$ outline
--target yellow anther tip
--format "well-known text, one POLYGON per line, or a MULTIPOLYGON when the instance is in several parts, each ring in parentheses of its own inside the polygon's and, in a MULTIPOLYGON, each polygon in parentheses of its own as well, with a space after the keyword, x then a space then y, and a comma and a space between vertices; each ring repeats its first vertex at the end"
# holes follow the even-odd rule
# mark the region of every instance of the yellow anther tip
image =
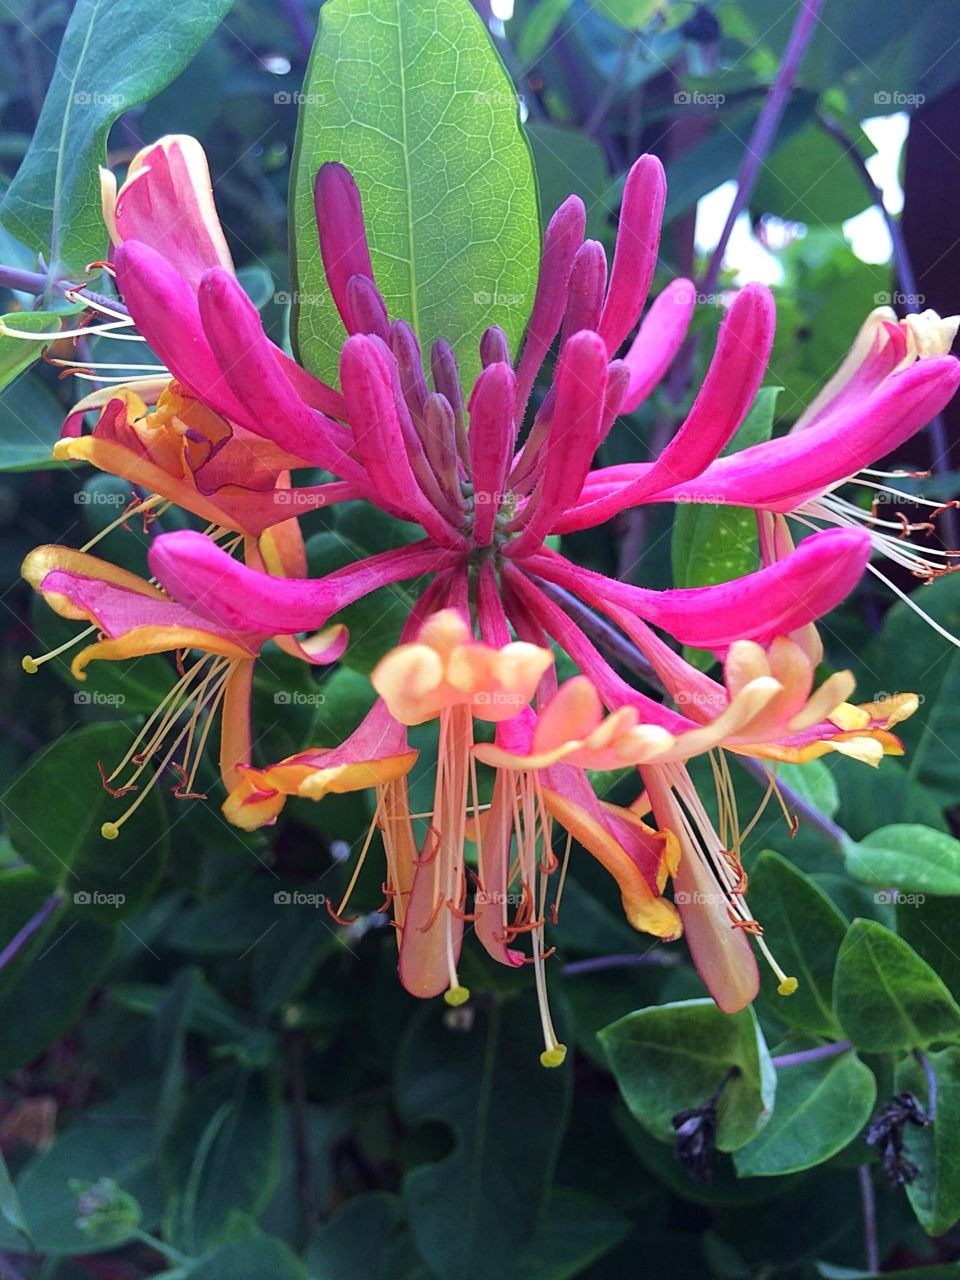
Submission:
POLYGON ((778 985, 778 994, 785 997, 793 995, 798 988, 799 984, 797 978, 791 976, 783 979, 778 985))
POLYGON ((52 449, 51 456, 53 460, 65 460, 70 458, 71 443, 69 439, 62 439, 55 442, 52 449))
POLYGON ((113 840, 117 839, 120 833, 120 828, 116 823, 108 821, 102 824, 101 829, 101 836, 107 840, 113 840))
POLYGON ((444 1000, 446 1004, 452 1007, 458 1007, 463 1005, 470 999, 470 993, 469 989, 463 986, 455 986, 448 989, 444 994, 444 1000))
POLYGON ((552 1049, 543 1051, 540 1056, 540 1062, 543 1067, 548 1068, 556 1068, 562 1065, 565 1060, 567 1052, 566 1046, 562 1044, 558 1044, 552 1049))
POLYGON ((36 659, 28 655, 24 655, 21 660, 21 666, 24 672, 31 675, 36 674, 39 669, 39 665, 36 659))

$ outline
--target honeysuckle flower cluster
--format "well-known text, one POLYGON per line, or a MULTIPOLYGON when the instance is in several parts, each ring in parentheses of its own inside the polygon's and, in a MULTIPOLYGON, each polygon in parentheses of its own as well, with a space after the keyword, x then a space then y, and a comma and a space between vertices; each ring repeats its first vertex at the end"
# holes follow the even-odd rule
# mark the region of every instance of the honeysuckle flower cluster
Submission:
POLYGON ((174 775, 176 795, 193 795, 200 757, 218 712, 225 816, 248 831, 273 822, 287 800, 369 788, 375 813, 356 871, 380 832, 402 984, 416 996, 466 1000, 457 967, 468 928, 497 963, 534 966, 548 1067, 564 1060, 546 998, 547 925, 556 922, 573 840, 615 877, 630 924, 666 941, 685 933, 697 968, 721 1009, 739 1010, 758 992, 755 945, 769 958, 787 995, 797 984, 779 968, 750 909, 726 753, 800 763, 833 750, 871 764, 902 750, 892 728, 917 707, 911 694, 856 707, 848 671, 813 686, 822 651, 815 623, 853 589, 878 549, 927 578, 949 569, 951 554, 914 543, 915 529, 877 518, 836 493, 850 479, 880 490, 874 463, 925 425, 955 393, 960 366, 948 353, 958 322, 875 311, 843 364, 789 435, 721 457, 751 407, 766 371, 776 322, 771 294, 758 284, 740 289, 725 314, 704 383, 674 438, 652 462, 593 468, 605 437, 656 388, 682 344, 695 306, 694 285, 677 279, 644 311, 655 268, 666 185, 659 161, 644 155, 627 175, 611 272, 601 245, 585 238, 585 209, 573 196, 548 224, 534 305, 518 360, 496 326, 480 338, 481 374, 465 387, 451 346, 390 316, 373 273, 358 190, 346 168, 326 163, 315 177, 318 241, 330 290, 343 324, 339 390, 312 376, 269 340, 233 269, 198 143, 167 137, 138 155, 121 190, 106 176, 103 207, 113 246, 110 265, 130 316, 99 301, 93 330, 106 337, 145 339, 161 363, 148 377, 100 388, 74 408, 54 453, 124 477, 144 493, 131 511, 152 522, 173 502, 208 526, 150 538, 148 582, 83 550, 46 545, 28 555, 23 574, 59 614, 89 624, 72 670, 81 679, 89 662, 163 651, 177 653, 179 678, 124 759, 102 775, 113 795, 134 797, 102 834, 113 839, 159 777, 174 775), (334 663, 349 640, 336 615, 377 587, 418 580, 420 592, 399 642, 372 671, 373 709, 335 748, 310 747, 278 762, 254 759, 249 700, 255 660, 268 638, 309 663, 334 663), (555 535, 590 527, 640 503, 706 499, 757 511, 762 563, 758 571, 723 585, 656 592, 582 568, 555 548, 555 535), (344 500, 361 500, 422 529, 421 539, 314 579, 308 578, 299 515, 344 500), (625 682, 562 605, 565 592, 604 616, 647 658, 672 703, 659 701, 625 682), (409 808, 410 725, 437 722, 435 797, 425 825, 409 808), (599 771, 637 770, 638 799, 627 808, 603 801, 590 779, 599 771), (721 806, 717 829, 685 766, 706 753, 712 761, 721 806), (722 680, 693 668, 662 634, 720 658, 722 680), (291 475, 308 467, 330 473, 330 483, 295 485, 291 475), (554 353, 545 398, 531 409, 532 389, 554 353), (563 651, 580 673, 560 683, 554 658, 563 651), (808 533, 795 547, 787 517, 808 533))

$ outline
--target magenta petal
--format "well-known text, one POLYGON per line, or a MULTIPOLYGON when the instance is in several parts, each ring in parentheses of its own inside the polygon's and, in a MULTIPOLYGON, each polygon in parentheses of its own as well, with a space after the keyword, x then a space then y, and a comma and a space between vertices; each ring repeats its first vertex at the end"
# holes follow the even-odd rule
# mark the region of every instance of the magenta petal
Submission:
POLYGON ((551 219, 544 234, 543 249, 536 293, 517 374, 517 420, 521 419, 536 376, 549 348, 560 329, 567 301, 567 287, 574 259, 583 240, 586 218, 585 207, 579 197, 572 195, 560 205, 551 219))
POLYGON ((813 622, 838 604, 857 585, 870 556, 870 538, 865 530, 848 528, 824 531, 807 537, 788 557, 766 568, 727 583, 699 588, 654 591, 621 583, 573 565, 557 554, 546 552, 528 557, 524 568, 575 592, 590 604, 614 603, 665 629, 683 643, 723 652, 736 639, 754 639, 763 643, 813 622))
POLYGON ((177 379, 197 398, 232 420, 246 424, 245 409, 234 395, 204 334, 195 292, 156 250, 136 241, 127 241, 116 249, 114 257, 118 287, 139 330, 155 353, 177 379))
POLYGON ((597 331, 602 309, 607 277, 607 263, 603 247, 598 241, 588 240, 578 250, 570 275, 566 310, 564 316, 561 344, 571 335, 585 329, 597 331))
POLYGON ((605 343, 608 355, 613 356, 640 317, 656 265, 666 193, 666 181, 662 165, 654 155, 642 155, 627 174, 621 207, 620 220, 608 292, 600 322, 599 332, 605 343))
POLYGON ((631 412, 639 406, 660 382, 676 355, 686 336, 696 303, 696 286, 687 279, 677 279, 667 286, 653 303, 643 321, 634 340, 623 358, 631 373, 621 412, 631 412))
POLYGON ((172 598, 203 615, 241 632, 257 631, 269 636, 319 630, 335 612, 381 586, 447 568, 458 559, 456 554, 439 549, 425 540, 373 556, 319 579, 294 579, 273 577, 250 568, 229 555, 208 537, 192 530, 160 535, 153 541, 148 558, 152 574, 172 598))
POLYGON ((240 421, 256 434, 268 437, 289 453, 331 471, 345 479, 357 479, 360 471, 344 450, 350 435, 341 427, 302 402, 284 374, 265 335, 258 312, 235 278, 219 267, 205 273, 199 291, 200 312, 206 337, 244 414, 240 421))
POLYGON ((332 297, 348 333, 357 332, 357 324, 350 307, 349 284, 352 277, 361 276, 374 280, 367 241, 359 190, 351 173, 340 163, 328 162, 320 166, 314 185, 314 200, 321 256, 332 297))
POLYGON ((554 381, 556 396, 549 429, 542 475, 522 517, 525 522, 522 534, 504 550, 512 557, 521 557, 540 544, 559 516, 577 500, 600 440, 607 383, 607 352, 598 334, 584 331, 572 336, 562 348, 554 381))
POLYGON ((503 499, 507 471, 511 461, 515 434, 513 415, 516 385, 513 369, 507 364, 499 362, 489 365, 479 376, 469 403, 469 440, 474 491, 474 542, 481 546, 491 544, 495 519, 503 499))
POLYGON ((212 622, 206 615, 192 610, 175 601, 142 594, 108 581, 65 570, 55 569, 46 574, 39 588, 44 594, 58 594, 91 614, 106 637, 114 639, 144 627, 182 628, 216 633, 255 652, 266 636, 251 628, 230 629, 221 622, 212 622))
POLYGON ((409 415, 404 403, 398 403, 401 393, 396 363, 388 348, 375 338, 358 334, 348 339, 342 350, 340 363, 341 379, 357 453, 381 505, 421 524, 431 536, 445 546, 462 545, 463 539, 425 496, 411 467, 410 456, 400 414, 409 415))
POLYGON ((804 429, 716 460, 700 477, 699 484, 713 496, 711 500, 787 512, 880 459, 915 434, 946 406, 960 385, 960 361, 951 356, 925 358, 889 377, 873 395, 820 419, 804 429))

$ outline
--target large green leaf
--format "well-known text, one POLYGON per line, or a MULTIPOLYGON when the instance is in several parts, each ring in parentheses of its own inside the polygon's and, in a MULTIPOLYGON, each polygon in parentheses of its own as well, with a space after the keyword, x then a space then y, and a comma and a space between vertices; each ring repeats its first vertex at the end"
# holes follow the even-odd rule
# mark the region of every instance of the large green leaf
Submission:
POLYGON ((876 922, 860 919, 851 924, 838 957, 834 982, 835 1010, 845 1032, 857 1047, 872 1053, 899 1049, 920 1048, 939 1042, 960 1040, 960 1009, 937 974, 903 940, 876 922))
POLYGON ((773 974, 764 970, 762 980, 764 992, 770 1000, 778 1017, 791 1025, 827 1038, 840 1038, 841 1031, 832 1006, 833 973, 837 955, 846 933, 846 921, 827 895, 810 879, 776 852, 763 851, 752 870, 750 878, 750 904, 764 928, 766 936, 781 967, 799 980, 798 988, 792 996, 784 997, 776 993, 777 983, 773 974))
POLYGON ((538 1060, 542 1047, 539 1018, 532 998, 506 999, 472 1007, 473 1019, 469 1029, 448 1026, 443 1005, 433 1004, 413 1020, 399 1054, 397 1086, 402 1113, 410 1123, 439 1122, 453 1129, 457 1146, 445 1159, 414 1168, 404 1179, 403 1198, 416 1245, 431 1269, 444 1280, 475 1280, 502 1272, 533 1235, 550 1186, 554 1161, 563 1135, 570 1090, 570 1064, 544 1071, 538 1060))
POLYGON ((536 168, 542 217, 545 226, 559 206, 572 193, 579 195, 584 203, 587 215, 586 232, 587 237, 599 239, 609 216, 612 195, 604 155, 598 144, 583 132, 537 120, 528 122, 526 129, 532 147, 536 168))
POLYGON ((85 918, 115 921, 137 910, 153 889, 164 865, 169 839, 163 805, 158 791, 151 793, 123 827, 118 840, 106 841, 99 832, 103 822, 117 818, 121 804, 103 789, 97 770, 97 761, 109 762, 121 759, 130 741, 130 730, 119 724, 91 725, 60 738, 53 746, 34 757, 6 792, 2 802, 10 838, 17 852, 53 885, 61 889, 85 918))
POLYGON ((258 1234, 251 1236, 243 1236, 221 1246, 178 1274, 184 1280, 253 1280, 306 1280, 306 1273, 300 1260, 283 1241, 258 1234))
MULTIPOLYGON (((847 869, 854 878, 869 885, 888 887, 905 894, 960 895, 960 843, 950 835, 918 824, 896 824, 878 829, 860 842, 845 841, 844 852, 847 869)), ((896 901, 896 892, 890 896, 896 901)))
POLYGON ((530 150, 519 126, 516 93, 470 0, 330 0, 321 11, 320 26, 304 88, 293 173, 292 229, 295 252, 298 349, 303 362, 312 372, 335 380, 344 331, 327 289, 318 247, 313 198, 313 181, 322 162, 339 160, 354 173, 363 199, 374 273, 392 315, 410 321, 424 345, 444 336, 455 347, 468 386, 479 368, 478 341, 487 325, 500 324, 515 349, 528 318, 539 262, 537 195, 530 150))
POLYGON ((226 1240, 230 1216, 236 1211, 254 1214, 266 1204, 277 1182, 281 1117, 276 1082, 240 1069, 228 1069, 210 1077, 188 1095, 162 1146, 161 1165, 171 1193, 165 1220, 165 1235, 177 1247, 192 1254, 226 1240))
POLYGON ((31 144, 0 208, 0 216, 11 232, 27 246, 48 256, 53 274, 80 275, 87 264, 101 256, 107 241, 101 210, 98 166, 105 163, 107 134, 116 118, 154 95, 177 75, 232 6, 233 0, 167 0, 162 4, 146 4, 133 0, 77 0, 62 40, 53 75, 31 144))
POLYGON ((876 1082, 872 1072, 852 1051, 838 1055, 778 1069, 776 1101, 771 1119, 755 1139, 734 1154, 734 1163, 741 1177, 773 1176, 797 1172, 822 1163, 851 1142, 868 1120, 876 1098, 876 1082))
POLYGON ((717 1147, 723 1151, 735 1151, 753 1139, 771 1115, 776 1081, 768 1052, 751 1007, 733 1015, 723 1014, 710 999, 699 999, 651 1007, 630 1014, 598 1033, 623 1096, 635 1118, 660 1141, 674 1140, 673 1116, 687 1108, 702 1106, 723 1086, 718 1105, 717 1147))
MULTIPOLYGON (((953 1047, 929 1055, 928 1061, 936 1083, 936 1098, 932 1124, 922 1129, 909 1124, 904 1128, 904 1153, 917 1167, 916 1179, 906 1185, 907 1194, 922 1227, 930 1236, 941 1236, 960 1219, 960 1164, 956 1152, 957 1135, 960 1130, 960 1049, 953 1047)), ((898 1064, 895 1075, 895 1088, 912 1092, 926 1109, 930 1107, 929 1082, 921 1063, 911 1056, 898 1064)))

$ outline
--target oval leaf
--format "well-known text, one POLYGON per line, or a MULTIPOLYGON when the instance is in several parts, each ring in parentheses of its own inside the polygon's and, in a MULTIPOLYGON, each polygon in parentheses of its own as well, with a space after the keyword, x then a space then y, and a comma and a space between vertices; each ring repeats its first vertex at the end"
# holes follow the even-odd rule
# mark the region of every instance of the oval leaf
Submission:
POLYGON ((938 975, 900 938, 876 922, 860 919, 851 924, 838 957, 834 981, 835 1010, 846 1034, 857 1047, 871 1053, 922 1047, 938 1042, 960 1040, 960 1009, 938 975))
POLYGON ((880 828, 859 842, 847 841, 844 845, 844 854, 848 871, 855 879, 872 886, 891 887, 904 893, 952 896, 960 895, 960 841, 945 833, 919 824, 896 824, 880 828))
POLYGON ((772 1117, 756 1139, 735 1153, 734 1162, 741 1177, 773 1176, 797 1172, 820 1164, 841 1150, 853 1140, 868 1120, 876 1098, 876 1082, 872 1071, 851 1051, 836 1056, 778 1069, 776 1101, 772 1117))
POLYGON ((478 340, 487 325, 500 325, 515 348, 528 319, 539 262, 537 194, 530 151, 519 125, 517 95, 470 0, 330 0, 324 7, 304 90, 294 165, 291 210, 295 263, 298 348, 303 364, 321 377, 336 379, 344 331, 328 290, 319 253, 313 198, 314 177, 324 161, 340 161, 353 172, 363 199, 373 269, 392 316, 409 320, 425 345, 442 336, 455 347, 468 386, 479 369, 478 340))
POLYGON ((660 1141, 674 1141, 672 1117, 682 1110, 703 1105, 715 1094, 734 1067, 740 1073, 724 1083, 718 1107, 717 1148, 730 1153, 749 1142, 766 1122, 773 1106, 775 1075, 752 1007, 730 1016, 721 1012, 710 999, 665 1004, 634 1012, 598 1033, 624 1098, 636 1119, 660 1141))

